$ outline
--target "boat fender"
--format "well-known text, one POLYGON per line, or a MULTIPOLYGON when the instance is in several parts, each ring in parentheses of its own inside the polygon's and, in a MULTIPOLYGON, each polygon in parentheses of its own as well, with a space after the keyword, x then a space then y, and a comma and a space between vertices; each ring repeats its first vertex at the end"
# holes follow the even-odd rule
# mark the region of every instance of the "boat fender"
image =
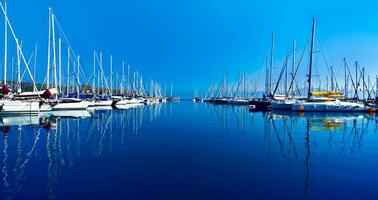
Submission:
POLYGON ((376 109, 374 108, 370 108, 369 107, 368 112, 376 112, 376 109))
POLYGON ((298 107, 298 110, 303 111, 304 110, 304 106, 302 105, 298 107))

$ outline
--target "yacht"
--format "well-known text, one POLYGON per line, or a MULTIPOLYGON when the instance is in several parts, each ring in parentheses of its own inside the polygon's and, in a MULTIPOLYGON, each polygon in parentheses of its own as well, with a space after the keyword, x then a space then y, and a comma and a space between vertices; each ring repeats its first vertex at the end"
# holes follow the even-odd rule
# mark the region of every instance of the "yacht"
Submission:
POLYGON ((374 112, 375 110, 374 108, 366 106, 364 104, 356 102, 352 102, 342 101, 338 99, 334 98, 326 97, 312 97, 306 101, 297 102, 292 104, 291 103, 291 107, 292 111, 307 112, 374 112))
POLYGON ((24 101, 18 100, 3 100, 1 101, 0 102, 0 115, 5 115, 26 114, 37 114, 41 112, 45 112, 50 111, 52 110, 51 105, 41 100, 22 100, 24 101))
POLYGON ((122 105, 137 104, 143 104, 145 100, 141 98, 124 98, 120 100, 115 103, 116 106, 122 105))
POLYGON ((295 99, 285 99, 283 100, 279 100, 273 101, 271 102, 271 106, 272 110, 292 110, 292 104, 296 103, 299 101, 295 99))
POLYGON ((76 98, 61 98, 54 102, 53 103, 52 101, 53 105, 52 111, 60 110, 85 110, 92 104, 91 102, 76 98))
POLYGON ((98 107, 99 106, 111 106, 113 102, 113 100, 105 96, 101 96, 103 97, 99 97, 94 100, 94 106, 98 107))
POLYGON ((235 105, 249 105, 249 100, 240 98, 235 98, 233 99, 228 102, 228 104, 235 105))

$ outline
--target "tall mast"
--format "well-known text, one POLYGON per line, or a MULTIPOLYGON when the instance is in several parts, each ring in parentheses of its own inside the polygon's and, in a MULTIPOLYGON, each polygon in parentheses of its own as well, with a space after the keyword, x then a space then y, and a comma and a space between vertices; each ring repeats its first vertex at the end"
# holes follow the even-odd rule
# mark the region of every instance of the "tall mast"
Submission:
POLYGON ((130 75, 130 65, 128 65, 128 92, 127 90, 128 96, 131 96, 132 92, 131 84, 130 75))
POLYGON ((268 60, 268 56, 266 56, 265 67, 266 76, 265 79, 265 96, 269 95, 270 88, 269 87, 270 82, 269 77, 270 77, 269 75, 268 60))
POLYGON ((121 89, 121 93, 124 97, 124 90, 125 86, 124 88, 125 78, 125 72, 124 74, 125 70, 125 64, 123 60, 122 65, 122 74, 121 89))
POLYGON ((69 96, 70 88, 70 50, 68 47, 67 52, 67 87, 66 89, 67 97, 69 96))
POLYGON ((362 87, 363 91, 362 96, 363 94, 363 100, 365 100, 365 67, 363 67, 362 70, 362 83, 363 81, 362 85, 364 85, 362 87))
MULTIPOLYGON (((17 92, 18 94, 21 93, 21 63, 20 52, 20 48, 17 48, 17 92)), ((21 45, 22 47, 22 42, 21 45)))
POLYGON ((96 52, 94 49, 93 54, 93 84, 92 88, 93 92, 93 97, 97 96, 96 95, 96 52))
POLYGON ((310 99, 311 95, 311 89, 312 73, 313 62, 314 46, 315 34, 316 22, 316 18, 313 18, 312 31, 311 44, 310 61, 309 67, 308 82, 308 100, 310 99))
MULTIPOLYGON (((291 71, 292 77, 292 82, 295 83, 295 77, 294 72, 295 74, 296 57, 296 40, 293 40, 292 55, 292 73, 291 71)), ((292 92, 293 97, 294 95, 294 87, 291 88, 292 92)))
POLYGON ((247 97, 246 96, 246 84, 245 77, 245 73, 243 73, 243 98, 247 97))
POLYGON ((80 55, 78 55, 77 58, 77 98, 81 97, 80 96, 80 55))
POLYGON ((62 67, 61 52, 61 38, 59 38, 58 41, 58 64, 59 78, 58 80, 59 94, 63 93, 62 92, 62 67))
MULTIPOLYGON (((33 72, 33 79, 36 80, 36 74, 37 58, 38 48, 37 44, 35 44, 34 55, 34 64, 33 69, 34 67, 33 72)), ((33 85, 33 91, 36 92, 37 90, 36 86, 33 85)))
POLYGON ((355 97, 357 101, 358 99, 358 89, 359 85, 358 76, 358 63, 356 60, 355 65, 355 84, 356 82, 355 87, 355 97))
POLYGON ((100 65, 99 63, 100 67, 101 74, 100 76, 101 92, 102 95, 104 95, 104 82, 103 77, 104 79, 103 75, 104 77, 103 67, 103 63, 102 52, 100 52, 100 65))
POLYGON ((331 72, 331 78, 330 76, 331 82, 331 91, 334 91, 335 90, 334 81, 334 77, 333 66, 330 67, 331 69, 330 68, 331 72))
POLYGON ((50 62, 51 46, 51 21, 52 17, 51 19, 52 13, 51 8, 49 8, 48 31, 48 45, 47 62, 47 67, 46 82, 46 86, 48 90, 50 86, 50 62))
POLYGON ((286 95, 288 92, 288 69, 289 65, 288 67, 289 57, 287 57, 287 61, 285 62, 287 62, 285 66, 285 82, 284 89, 286 95))
POLYGON ((52 12, 51 16, 51 20, 52 36, 52 40, 53 44, 52 42, 53 48, 53 66, 54 84, 54 88, 58 89, 57 80, 57 72, 56 55, 56 49, 55 34, 54 15, 52 12))
POLYGON ((270 71, 269 86, 269 94, 271 94, 273 77, 273 73, 274 57, 274 35, 275 35, 273 31, 272 36, 271 46, 270 65, 270 71))
MULTIPOLYGON (((7 22, 8 21, 4 20, 4 85, 8 84, 7 83, 7 51, 8 43, 7 39, 8 39, 7 33, 8 25, 7 27, 7 22)), ((4 2, 4 6, 5 14, 7 14, 7 4, 8 3, 4 2)))
POLYGON ((113 58, 111 54, 110 57, 110 92, 111 94, 109 95, 113 95, 113 71, 112 73, 113 58))
POLYGON ((347 67, 346 58, 343 59, 344 63, 344 96, 346 96, 347 98, 348 94, 348 80, 347 71, 347 67))
POLYGON ((378 76, 376 76, 376 93, 375 102, 378 102, 378 76))

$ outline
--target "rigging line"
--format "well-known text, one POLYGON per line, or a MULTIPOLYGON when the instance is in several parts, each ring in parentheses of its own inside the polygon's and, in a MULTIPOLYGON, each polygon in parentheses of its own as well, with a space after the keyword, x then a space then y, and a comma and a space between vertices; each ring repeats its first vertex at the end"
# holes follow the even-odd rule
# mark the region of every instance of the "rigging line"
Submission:
MULTIPOLYGON (((267 63, 267 59, 264 59, 264 61, 261 68, 259 69, 261 69, 259 74, 256 80, 254 80, 255 84, 254 85, 254 90, 251 92, 253 92, 252 96, 255 96, 257 92, 258 86, 259 81, 262 75, 262 72, 266 70, 265 67, 265 66, 267 63)), ((270 48, 268 48, 266 52, 266 54, 265 58, 267 58, 268 57, 270 52, 270 48)), ((267 82, 267 80, 265 80, 265 85, 267 82)))
MULTIPOLYGON (((317 37, 317 40, 322 56, 326 65, 327 70, 330 75, 335 80, 336 84, 336 88, 339 89, 338 84, 337 77, 336 79, 334 72, 333 74, 333 69, 330 69, 330 68, 325 55, 325 51, 324 51, 319 39, 317 37)), ((332 66, 335 66, 332 64, 331 62, 332 66)))
MULTIPOLYGON (((63 38, 67 44, 68 47, 72 53, 72 54, 76 61, 77 60, 78 60, 77 56, 76 56, 75 52, 74 52, 70 42, 69 41, 62 27, 61 26, 59 21, 57 17, 56 16, 55 14, 54 16, 55 22, 57 23, 59 32, 60 32, 63 37, 63 38)), ((80 66, 80 71, 81 71, 83 75, 86 80, 88 79, 88 77, 82 67, 83 65, 79 63, 78 63, 80 66)))
MULTIPOLYGON (((23 53, 17 38, 16 36, 13 28, 6 13, 2 3, 0 1, 0 6, 4 15, 6 21, 14 39, 15 39, 16 46, 24 63, 30 77, 33 83, 34 88, 37 88, 33 77, 28 65, 25 57, 23 53)), ((39 93, 38 96, 40 97, 39 93)))
MULTIPOLYGON (((300 66, 304 55, 307 47, 308 45, 309 39, 307 39, 305 46, 305 47, 302 52, 300 59, 297 64, 296 68, 295 69, 295 73, 294 71, 293 77, 291 81, 289 86, 288 91, 290 91, 293 86, 295 78, 299 69, 299 65, 300 66)), ((288 95, 287 93, 286 95, 288 95)))
MULTIPOLYGON (((109 94, 110 94, 109 84, 108 83, 106 77, 105 77, 103 68, 102 64, 103 64, 98 56, 97 52, 95 56, 96 57, 97 63, 98 63, 100 67, 101 75, 103 79, 105 82, 106 88, 109 94)), ((100 54, 102 55, 101 51, 100 54)))
MULTIPOLYGON (((36 51, 33 50, 29 58, 27 63, 30 64, 32 57, 33 59, 34 53, 36 51)), ((26 68, 25 70, 24 68, 23 73, 21 77, 21 81, 22 80, 26 72, 26 68)))

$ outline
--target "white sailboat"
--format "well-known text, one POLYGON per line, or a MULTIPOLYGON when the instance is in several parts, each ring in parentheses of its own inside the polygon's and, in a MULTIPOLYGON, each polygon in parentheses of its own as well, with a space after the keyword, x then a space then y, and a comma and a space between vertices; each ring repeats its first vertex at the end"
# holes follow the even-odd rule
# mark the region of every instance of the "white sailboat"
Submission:
POLYGON ((55 102, 55 106, 53 102, 52 101, 53 105, 52 111, 62 110, 86 110, 91 104, 91 102, 76 98, 60 98, 55 102))
MULTIPOLYGON (((24 100, 4 99, 0 101, 0 115, 29 114, 37 114, 40 112, 47 111, 51 110, 51 106, 39 98, 41 97, 37 94, 39 100, 24 100)), ((17 86, 17 93, 18 95, 22 94, 21 87, 21 61, 22 61, 29 76, 33 84, 34 88, 36 88, 36 86, 27 61, 23 53, 22 49, 7 15, 6 6, 4 7, 2 3, 0 4, 1 9, 4 15, 5 25, 5 45, 7 46, 7 33, 8 27, 15 41, 17 53, 17 69, 18 73, 17 80, 18 85, 17 86)), ((7 57, 6 53, 7 49, 5 46, 4 70, 4 84, 2 90, 4 90, 7 88, 6 83, 6 79, 7 57)))
POLYGON ((374 112, 375 110, 374 108, 370 108, 361 103, 353 102, 348 102, 342 101, 338 99, 326 97, 313 97, 315 98, 310 98, 309 100, 296 103, 292 103, 292 110, 294 111, 307 112, 374 112))
POLYGON ((375 109, 364 105, 362 103, 354 102, 349 102, 340 100, 337 98, 343 95, 339 92, 311 92, 312 69, 314 48, 315 34, 315 29, 316 21, 314 17, 312 27, 312 34, 310 58, 309 70, 308 79, 308 95, 307 100, 298 102, 291 104, 292 110, 302 112, 375 112, 375 109))
POLYGON ((137 104, 143 104, 145 100, 142 98, 122 98, 122 99, 116 102, 115 104, 116 106, 118 105, 122 105, 137 104))
MULTIPOLYGON (((58 89, 58 94, 55 94, 55 99, 50 101, 53 107, 52 108, 53 111, 70 110, 86 110, 89 106, 93 105, 93 102, 80 99, 79 97, 80 93, 80 72, 81 68, 80 61, 80 56, 75 56, 75 55, 69 45, 68 52, 67 56, 68 62, 67 66, 68 80, 69 81, 70 54, 72 51, 74 59, 77 64, 76 78, 77 98, 73 98, 69 97, 65 98, 58 98, 58 95, 61 88, 61 81, 58 82, 57 73, 56 53, 55 36, 55 16, 50 7, 49 12, 49 22, 48 45, 48 50, 47 75, 46 79, 47 88, 49 88, 49 84, 50 80, 49 81, 50 65, 51 65, 50 60, 50 52, 52 49, 52 58, 53 60, 52 65, 53 73, 54 81, 53 79, 54 87, 58 89)), ((61 69, 61 64, 60 60, 61 56, 61 41, 59 38, 59 49, 58 53, 59 61, 59 69, 61 69)), ((69 83, 67 89, 67 94, 69 94, 69 83)))

